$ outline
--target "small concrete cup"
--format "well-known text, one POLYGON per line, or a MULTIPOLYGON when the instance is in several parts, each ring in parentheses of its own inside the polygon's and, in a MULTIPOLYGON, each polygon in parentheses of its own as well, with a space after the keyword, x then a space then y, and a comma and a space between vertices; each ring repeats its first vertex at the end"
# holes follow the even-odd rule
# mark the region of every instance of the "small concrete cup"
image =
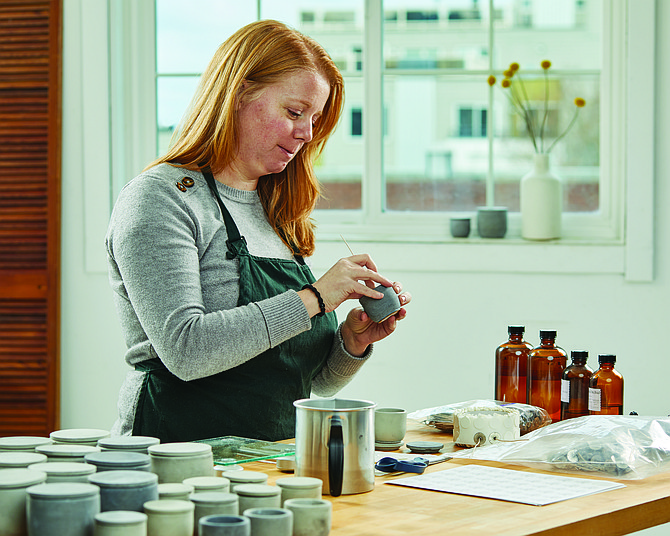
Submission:
POLYGON ((503 238, 507 230, 507 207, 495 206, 490 207, 479 207, 477 210, 477 227, 479 236, 483 238, 503 238))
POLYGON ((377 285, 374 290, 385 295, 379 299, 362 296, 359 301, 365 311, 374 322, 380 323, 399 311, 401 307, 400 300, 393 287, 386 287, 382 285, 377 285))
POLYGON ((375 409, 375 421, 374 425, 375 431, 375 441, 380 442, 398 442, 403 440, 406 432, 406 425, 407 411, 401 408, 394 408, 386 407, 375 409))
POLYGON ((455 238, 466 238, 469 236, 471 228, 471 218, 453 217, 450 220, 450 229, 451 235, 455 238))
POLYGON ((292 536, 293 532, 293 512, 284 508, 252 508, 243 511, 243 515, 250 519, 251 536, 292 536))
POLYGON ((309 498, 293 498, 286 501, 284 507, 293 512, 293 536, 326 536, 330 533, 332 522, 332 504, 328 500, 309 498))

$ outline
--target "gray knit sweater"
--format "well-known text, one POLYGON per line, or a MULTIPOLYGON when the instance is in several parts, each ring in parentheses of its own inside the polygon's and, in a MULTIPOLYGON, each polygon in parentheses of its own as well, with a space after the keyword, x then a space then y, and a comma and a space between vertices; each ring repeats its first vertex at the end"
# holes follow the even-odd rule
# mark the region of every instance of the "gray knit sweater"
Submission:
MULTIPOLYGON (((130 366, 158 356, 173 374, 185 381, 206 377, 240 365, 267 350, 311 328, 309 315, 296 290, 289 290, 272 298, 238 307, 239 260, 226 258, 226 229, 218 206, 201 173, 161 164, 141 174, 126 185, 120 194, 113 211, 106 239, 110 282, 127 347, 125 360, 130 366)), ((237 190, 217 182, 219 192, 253 256, 292 259, 292 254, 269 225, 256 191, 237 190)), ((353 357, 345 351, 339 327, 328 360, 312 385, 313 392, 320 396, 331 396, 345 386, 371 354, 371 350, 362 358, 353 357)), ((122 387, 119 398, 119 419, 113 427, 113 434, 127 434, 131 432, 144 372, 130 370, 122 387)))

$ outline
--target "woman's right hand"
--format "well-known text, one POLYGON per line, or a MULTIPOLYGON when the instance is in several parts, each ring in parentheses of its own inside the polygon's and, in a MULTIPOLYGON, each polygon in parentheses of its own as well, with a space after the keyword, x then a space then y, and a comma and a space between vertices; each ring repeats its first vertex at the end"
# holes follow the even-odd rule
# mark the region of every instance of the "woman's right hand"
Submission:
MULTIPOLYGON (((380 298, 384 295, 372 289, 378 284, 391 287, 392 282, 377 272, 377 268, 369 255, 365 254, 360 254, 349 257, 342 258, 312 285, 318 290, 324 302, 327 313, 336 309, 340 304, 349 299, 358 299, 363 296, 374 298, 380 298)), ((303 299, 312 317, 313 304, 309 304, 316 299, 311 291, 307 290, 298 293, 306 293, 303 299)), ((317 302, 316 315, 319 311, 317 302)))

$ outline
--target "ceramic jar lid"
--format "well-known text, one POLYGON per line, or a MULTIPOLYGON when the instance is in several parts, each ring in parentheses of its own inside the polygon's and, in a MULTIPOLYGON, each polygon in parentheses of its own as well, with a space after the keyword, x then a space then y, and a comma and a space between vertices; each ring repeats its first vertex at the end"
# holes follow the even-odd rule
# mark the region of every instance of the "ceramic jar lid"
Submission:
POLYGON ((0 438, 0 450, 14 451, 12 450, 24 451, 35 450, 35 447, 42 445, 54 443, 52 439, 43 437, 27 436, 10 436, 6 437, 0 438))
POLYGON ((36 452, 16 451, 18 452, 0 452, 0 468, 21 467, 27 468, 30 465, 47 461, 47 456, 36 452))
POLYGON ((145 512, 159 514, 181 514, 191 512, 193 512, 195 507, 193 502, 181 500, 152 500, 144 503, 145 512))
POLYGON ((105 437, 109 436, 109 431, 97 429, 65 429, 61 430, 50 432, 50 438, 56 442, 75 443, 87 443, 96 442, 105 437))
POLYGON ((48 475, 69 476, 82 476, 92 474, 96 472, 96 467, 90 464, 77 462, 43 462, 29 466, 30 469, 43 472, 48 475))
POLYGON ((9 468, 5 469, 0 469, 0 489, 8 489, 21 488, 43 483, 46 479, 46 474, 42 472, 25 468, 9 468))
POLYGON ((279 495, 281 494, 281 489, 275 486, 263 484, 243 484, 235 487, 235 492, 238 496, 242 496, 265 497, 279 495))
POLYGON ((229 504, 238 502, 238 497, 236 493, 221 492, 209 491, 207 492, 203 492, 191 495, 190 500, 197 504, 218 505, 229 504))
POLYGON ((38 446, 35 448, 36 452, 47 455, 47 457, 74 458, 84 458, 85 455, 92 452, 99 452, 101 448, 92 446, 61 443, 55 443, 51 444, 38 446))
POLYGON ((186 494, 191 494, 194 490, 193 486, 188 485, 181 483, 159 483, 158 488, 159 498, 168 498, 178 496, 182 496, 186 494))
POLYGON ((267 482, 268 477, 265 473, 254 471, 242 470, 244 471, 225 471, 221 473, 221 476, 228 479, 232 483, 248 484, 253 483, 263 483, 267 482))
POLYGON ((171 457, 188 457, 206 454, 211 454, 212 448, 210 445, 202 443, 188 442, 177 442, 173 443, 167 443, 152 445, 148 449, 149 454, 154 456, 171 457))
POLYGON ((312 477, 284 477, 276 480, 276 485, 282 487, 288 488, 303 489, 307 489, 318 488, 322 487, 323 483, 321 479, 312 477))
POLYGON ((144 486, 158 483, 158 476, 154 473, 144 471, 126 470, 115 470, 111 471, 105 471, 89 475, 88 481, 101 487, 124 488, 131 488, 144 486))
POLYGON ((68 499, 81 498, 99 495, 99 487, 93 484, 74 482, 68 482, 64 483, 45 483, 36 485, 31 487, 26 490, 29 495, 34 498, 39 498, 48 500, 53 499, 68 499))
POLYGON ((129 449, 146 449, 149 447, 160 443, 160 439, 158 438, 147 436, 117 436, 113 437, 106 437, 98 440, 98 446, 104 449, 116 449, 120 450, 129 449))
POLYGON ((122 526, 131 526, 146 523, 147 519, 147 515, 141 512, 121 510, 113 511, 102 512, 95 515, 95 520, 98 525, 111 526, 115 527, 122 526))
POLYGON ((192 486, 196 491, 203 490, 211 490, 211 491, 223 488, 229 488, 230 482, 227 478, 215 476, 200 476, 196 477, 189 477, 182 482, 186 485, 192 486))
POLYGON ((124 468, 145 466, 150 464, 150 459, 149 455, 136 452, 103 451, 86 454, 84 458, 87 463, 106 468, 117 468, 122 469, 124 468))

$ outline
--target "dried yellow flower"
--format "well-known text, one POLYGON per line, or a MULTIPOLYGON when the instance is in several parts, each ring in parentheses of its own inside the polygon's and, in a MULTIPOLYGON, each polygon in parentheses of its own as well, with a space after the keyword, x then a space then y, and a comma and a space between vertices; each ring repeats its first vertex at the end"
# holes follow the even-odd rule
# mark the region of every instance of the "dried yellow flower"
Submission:
POLYGON ((519 64, 515 62, 510 64, 509 69, 510 70, 514 72, 516 72, 518 69, 519 71, 519 64))
POLYGON ((586 102, 583 98, 577 97, 579 98, 575 98, 574 102, 575 106, 579 107, 580 108, 585 106, 586 102))
POLYGON ((491 86, 495 85, 496 81, 496 77, 494 75, 490 75, 487 80, 489 85, 491 86))
POLYGON ((509 88, 511 85, 511 81, 509 78, 505 78, 501 83, 501 86, 504 88, 509 88))
POLYGON ((548 60, 544 60, 541 62, 541 66, 544 70, 548 70, 551 66, 551 62, 548 60))
POLYGON ((515 73, 516 72, 510 69, 503 72, 503 75, 508 78, 512 78, 514 75, 515 73))

